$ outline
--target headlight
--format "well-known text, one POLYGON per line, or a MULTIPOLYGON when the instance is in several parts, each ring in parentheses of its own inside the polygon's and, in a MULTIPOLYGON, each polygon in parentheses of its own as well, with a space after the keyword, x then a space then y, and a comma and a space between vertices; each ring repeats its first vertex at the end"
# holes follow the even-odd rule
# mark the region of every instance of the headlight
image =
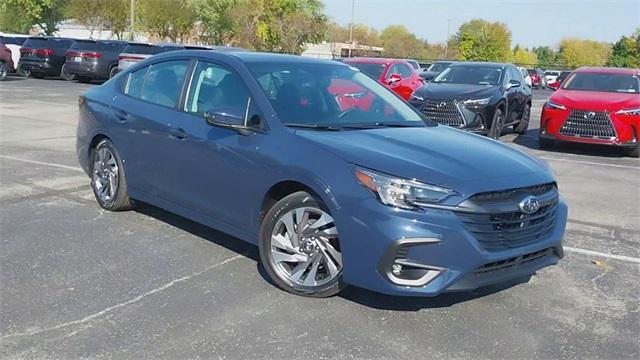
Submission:
POLYGON ((486 98, 482 99, 471 99, 463 101, 463 104, 466 105, 474 106, 481 105, 486 105, 490 102, 491 98, 486 98))
POLYGON ((545 103, 545 107, 550 109, 565 110, 566 110, 566 107, 564 105, 550 101, 548 101, 545 103))
POLYGON ((415 93, 412 93, 410 98, 410 102, 411 101, 423 102, 424 101, 424 97, 420 96, 415 93))
POLYGON ((415 208, 421 204, 431 204, 438 203, 450 196, 456 194, 455 191, 437 186, 422 183, 417 181, 397 178, 392 177, 368 170, 356 168, 356 177, 359 182, 373 192, 383 204, 406 209, 411 209, 415 208))
POLYGON ((634 108, 632 109, 625 109, 617 111, 616 114, 623 115, 632 115, 636 116, 640 115, 640 108, 634 108))

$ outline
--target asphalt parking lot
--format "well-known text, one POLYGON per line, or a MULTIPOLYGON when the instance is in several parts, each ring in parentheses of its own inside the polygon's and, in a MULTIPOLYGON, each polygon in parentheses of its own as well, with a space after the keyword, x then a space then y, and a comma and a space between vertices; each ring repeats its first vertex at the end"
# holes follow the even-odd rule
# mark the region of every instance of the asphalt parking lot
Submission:
POLYGON ((547 160, 556 172, 560 190, 570 206, 565 244, 566 256, 559 265, 541 271, 527 283, 488 288, 469 293, 446 294, 436 298, 394 298, 352 288, 331 299, 310 299, 293 296, 271 285, 257 262, 257 249, 227 235, 145 204, 133 212, 113 213, 102 211, 94 201, 86 175, 79 169, 74 151, 78 95, 90 85, 54 80, 11 78, 0 84, 0 308, 0 358, 166 358, 170 359, 193 358, 362 358, 385 359, 446 358, 572 359, 599 358, 611 359, 640 358, 640 162, 602 148, 563 146, 551 151, 538 150, 536 134, 541 106, 550 92, 536 90, 530 132, 524 136, 506 134, 501 140, 547 160))

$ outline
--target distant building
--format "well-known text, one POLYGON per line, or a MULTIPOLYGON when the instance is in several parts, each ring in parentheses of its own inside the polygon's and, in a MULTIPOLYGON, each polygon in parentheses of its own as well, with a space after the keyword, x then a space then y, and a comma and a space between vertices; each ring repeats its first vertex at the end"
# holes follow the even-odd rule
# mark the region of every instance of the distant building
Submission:
POLYGON ((325 59, 345 58, 349 56, 349 52, 351 49, 351 57, 358 57, 362 56, 373 57, 381 56, 384 49, 382 47, 370 46, 359 44, 353 44, 338 42, 323 42, 319 44, 305 44, 305 51, 300 55, 304 56, 325 59))

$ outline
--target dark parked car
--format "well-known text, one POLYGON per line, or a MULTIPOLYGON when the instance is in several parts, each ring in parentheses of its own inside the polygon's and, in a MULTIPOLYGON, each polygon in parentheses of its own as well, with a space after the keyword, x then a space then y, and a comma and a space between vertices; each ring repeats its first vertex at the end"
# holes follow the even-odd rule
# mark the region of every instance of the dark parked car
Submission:
POLYGON ((14 71, 14 65, 11 50, 0 40, 0 81, 6 80, 7 74, 14 71))
POLYGON ((532 82, 532 86, 534 89, 538 89, 546 87, 546 83, 544 75, 544 72, 540 69, 529 69, 527 70, 532 82))
POLYGON ((118 67, 117 71, 121 71, 155 54, 158 54, 163 52, 179 50, 198 50, 221 49, 231 49, 233 48, 221 46, 210 47, 190 45, 172 44, 158 44, 136 43, 132 43, 125 47, 119 57, 118 67))
POLYGON ((88 82, 92 80, 105 80, 115 75, 117 71, 119 55, 128 44, 126 41, 103 40, 77 40, 66 53, 65 72, 76 76, 77 80, 81 82, 88 82))
POLYGON ((419 74, 422 79, 427 82, 432 80, 438 75, 452 64, 455 62, 449 61, 437 61, 432 64, 426 71, 424 71, 419 74))
POLYGON ((483 134, 495 139, 499 138, 504 128, 512 125, 516 133, 521 134, 526 133, 529 121, 532 98, 531 88, 525 85, 521 72, 513 64, 495 63, 456 63, 447 68, 430 83, 426 84, 412 95, 410 102, 428 118, 442 124, 483 134))
POLYGON ((295 294, 317 297, 336 295, 347 283, 387 294, 410 296, 434 296, 446 291, 458 291, 530 277, 541 268, 557 263, 563 255, 562 240, 568 209, 560 197, 552 170, 542 161, 510 146, 431 122, 380 83, 354 68, 334 61, 284 55, 247 52, 177 51, 155 55, 99 86, 92 87, 81 97, 77 135, 77 155, 82 168, 89 175, 98 204, 106 210, 126 210, 135 205, 132 199, 150 203, 225 232, 241 240, 258 245, 261 263, 269 277, 280 287, 295 294), (371 97, 371 107, 340 106, 339 98, 359 98, 354 89, 371 97))
POLYGON ((30 37, 25 41, 20 50, 21 54, 19 66, 23 74, 29 74, 34 77, 38 78, 42 78, 46 76, 58 76, 69 79, 69 75, 63 72, 66 59, 66 53, 76 40, 65 38, 43 37, 30 37))

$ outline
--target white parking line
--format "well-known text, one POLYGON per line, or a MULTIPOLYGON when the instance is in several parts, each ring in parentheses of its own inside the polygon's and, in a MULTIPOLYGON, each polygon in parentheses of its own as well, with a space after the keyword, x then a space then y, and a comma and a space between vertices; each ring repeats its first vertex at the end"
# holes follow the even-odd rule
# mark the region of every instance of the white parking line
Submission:
POLYGON ((0 158, 29 163, 54 167, 77 171, 84 172, 81 168, 60 164, 45 162, 41 162, 39 161, 20 158, 2 155, 0 155, 0 158))
POLYGON ((582 164, 589 165, 596 165, 614 167, 623 168, 627 168, 631 169, 640 170, 640 167, 628 165, 611 164, 607 163, 595 162, 579 160, 566 159, 554 158, 550 157, 538 156, 540 158, 545 160, 565 162, 569 162, 582 164))
POLYGON ((588 255, 613 259, 623 261, 629 262, 636 263, 640 264, 640 258, 626 256, 622 255, 618 255, 610 254, 589 250, 571 247, 563 246, 563 248, 565 251, 588 255))

